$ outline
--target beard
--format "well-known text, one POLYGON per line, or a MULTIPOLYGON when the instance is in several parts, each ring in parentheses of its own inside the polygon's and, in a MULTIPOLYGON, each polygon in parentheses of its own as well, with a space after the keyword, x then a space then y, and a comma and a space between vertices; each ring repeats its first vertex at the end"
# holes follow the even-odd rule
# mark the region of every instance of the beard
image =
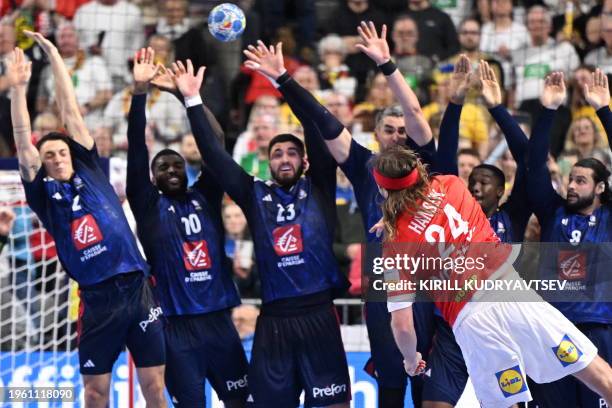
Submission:
POLYGON ((566 200, 566 208, 571 211, 576 212, 588 207, 592 205, 594 201, 595 197, 595 193, 594 191, 588 196, 584 197, 580 197, 575 201, 571 203, 570 202, 566 200))
POLYGON ((294 185, 299 179, 303 173, 303 163, 300 163, 293 176, 280 176, 278 172, 271 170, 271 175, 273 180, 282 187, 290 187, 294 185))

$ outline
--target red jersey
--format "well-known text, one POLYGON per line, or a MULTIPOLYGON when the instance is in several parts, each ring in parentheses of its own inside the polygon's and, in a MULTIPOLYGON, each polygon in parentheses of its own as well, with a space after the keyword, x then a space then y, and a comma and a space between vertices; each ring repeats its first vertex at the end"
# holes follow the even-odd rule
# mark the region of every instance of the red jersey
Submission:
POLYGON ((464 284, 468 281, 478 281, 487 279, 501 267, 508 258, 512 249, 511 245, 501 243, 477 201, 472 196, 461 179, 452 175, 432 176, 429 190, 427 194, 428 200, 419 204, 416 211, 402 213, 397 220, 395 237, 392 242, 385 244, 385 256, 408 255, 419 264, 412 263, 412 272, 398 267, 402 279, 415 282, 415 290, 406 290, 388 293, 390 299, 397 295, 404 295, 418 291, 428 291, 447 322, 452 326, 464 304, 474 295, 474 290, 461 290, 472 286, 464 284), (436 287, 433 281, 440 281, 436 287))

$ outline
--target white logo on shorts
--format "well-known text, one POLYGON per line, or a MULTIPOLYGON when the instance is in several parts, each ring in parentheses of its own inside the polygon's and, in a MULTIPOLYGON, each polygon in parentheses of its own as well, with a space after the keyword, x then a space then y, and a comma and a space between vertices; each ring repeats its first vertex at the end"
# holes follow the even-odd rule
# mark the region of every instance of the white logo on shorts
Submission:
POLYGON ((163 313, 161 307, 158 307, 154 308, 150 308, 150 311, 147 320, 144 320, 139 323, 139 325, 143 331, 144 332, 146 332, 146 329, 148 325, 158 320, 158 317, 163 313))
POLYGON ((90 359, 88 360, 87 360, 83 366, 85 368, 94 368, 95 366, 91 359, 90 359))
POLYGON ((247 378, 247 374, 245 374, 243 378, 239 378, 238 380, 234 381, 230 380, 226 381, 226 386, 228 391, 241 389, 242 388, 246 388, 248 384, 247 378))
POLYGON ((331 397, 341 393, 346 392, 346 384, 336 385, 337 384, 332 384, 324 388, 317 388, 315 387, 312 389, 313 397, 314 398, 331 397))

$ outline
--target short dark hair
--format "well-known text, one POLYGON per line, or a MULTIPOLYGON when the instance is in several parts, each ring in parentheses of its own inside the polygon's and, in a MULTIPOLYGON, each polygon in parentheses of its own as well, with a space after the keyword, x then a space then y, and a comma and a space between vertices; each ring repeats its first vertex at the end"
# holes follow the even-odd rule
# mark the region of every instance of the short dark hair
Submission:
POLYGON ((35 147, 40 151, 41 148, 43 144, 49 141, 59 140, 64 142, 65 143, 69 146, 70 146, 71 137, 66 134, 61 132, 50 132, 45 135, 39 139, 36 143, 35 147))
POLYGON ((173 149, 165 148, 158 152, 153 158, 150 165, 152 173, 153 172, 154 172, 155 165, 157 160, 161 157, 171 155, 175 155, 179 157, 180 159, 184 161, 184 159, 181 154, 174 150, 173 149))
POLYGON ((268 157, 271 152, 274 145, 280 143, 289 142, 293 143, 297 147, 300 157, 304 158, 305 154, 305 147, 303 141, 294 135, 292 134, 279 134, 272 138, 268 146, 268 157))
POLYGON ((574 164, 574 167, 579 167, 588 168, 593 171, 593 177, 595 184, 602 182, 604 183, 604 190, 600 197, 601 204, 608 204, 612 203, 612 192, 610 189, 609 180, 611 173, 601 161, 595 158, 586 158, 578 161, 574 164))
POLYGON ((494 178, 495 178, 500 186, 505 187, 505 176, 502 170, 501 170, 496 166, 489 164, 481 164, 477 166, 475 166, 472 170, 472 172, 478 169, 488 170, 493 173, 494 178))
POLYGON ((461 148, 457 153, 457 157, 459 157, 461 155, 470 155, 475 157, 481 160, 479 152, 476 149, 472 148, 461 148))

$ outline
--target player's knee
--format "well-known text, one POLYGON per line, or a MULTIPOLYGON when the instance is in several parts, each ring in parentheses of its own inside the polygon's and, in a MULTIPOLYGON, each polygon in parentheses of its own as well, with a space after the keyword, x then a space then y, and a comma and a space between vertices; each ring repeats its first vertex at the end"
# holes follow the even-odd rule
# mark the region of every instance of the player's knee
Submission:
POLYGON ((164 394, 164 385, 163 381, 150 381, 145 384, 141 384, 141 388, 146 401, 148 407, 166 407, 166 400, 164 394))
POLYGON ((108 390, 104 387, 97 387, 91 384, 85 386, 85 403, 86 407, 90 408, 105 407, 108 405, 108 398, 109 400, 108 390))

